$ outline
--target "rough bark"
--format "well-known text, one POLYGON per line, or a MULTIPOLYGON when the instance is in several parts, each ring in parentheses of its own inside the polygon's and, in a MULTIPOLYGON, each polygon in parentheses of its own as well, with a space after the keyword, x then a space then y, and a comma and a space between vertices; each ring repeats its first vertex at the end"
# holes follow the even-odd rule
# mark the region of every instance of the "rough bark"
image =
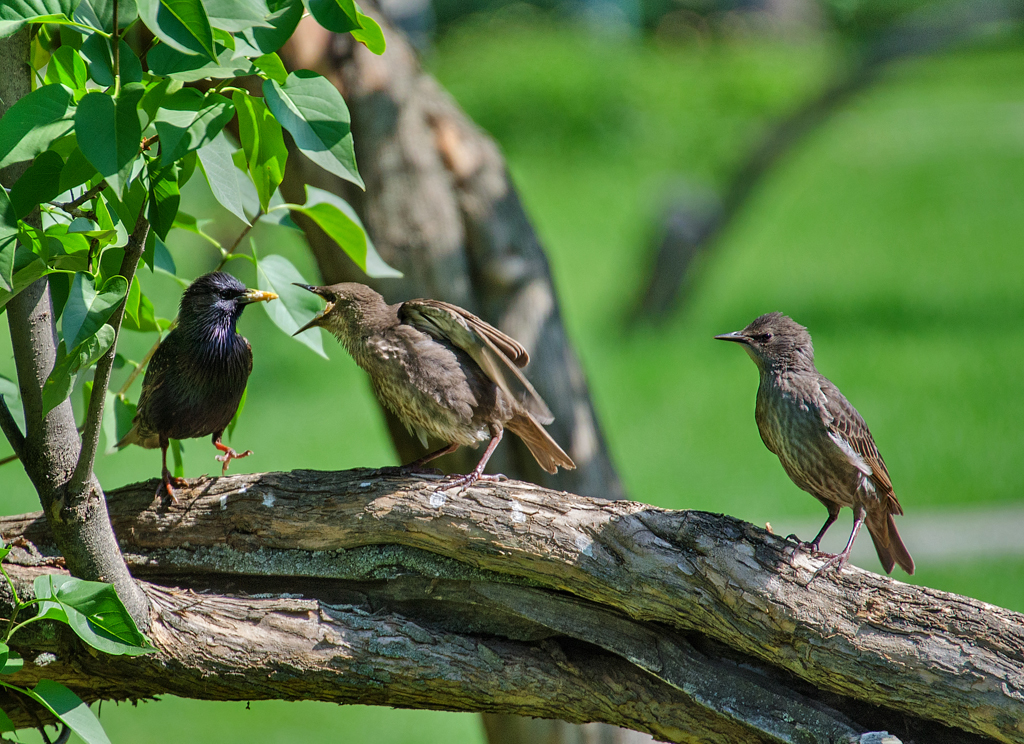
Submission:
MULTIPOLYGON (((511 482, 442 495, 420 480, 373 477, 371 470, 333 473, 298 471, 202 480, 175 506, 154 502, 155 481, 108 493, 115 530, 135 575, 149 580, 155 611, 151 635, 163 653, 132 662, 65 651, 44 669, 28 668, 26 680, 45 673, 90 697, 136 698, 168 691, 211 699, 304 698, 520 714, 616 724, 672 741, 839 742, 887 729, 906 742, 1024 742, 1024 616, 973 600, 900 582, 853 568, 804 586, 821 561, 793 551, 793 544, 733 518, 553 492, 530 484, 511 482), (199 594, 165 587, 187 585, 199 594)), ((55 553, 45 520, 39 514, 0 519, 0 531, 21 547, 15 560, 42 566, 55 553)), ((52 650, 54 639, 43 639, 26 652, 52 650)))
MULTIPOLYGON (((9 301, 6 308, 26 424, 25 440, 20 443, 21 462, 36 489, 71 572, 80 578, 113 582, 120 596, 139 623, 144 627, 148 618, 147 600, 130 576, 122 558, 109 523, 102 489, 92 472, 92 460, 76 480, 74 476, 82 448, 69 398, 43 416, 41 390, 55 363, 59 341, 48 279, 38 280, 9 301)), ((0 41, 0 116, 12 105, 29 92, 32 72, 28 63, 30 28, 26 28, 0 41)), ((0 173, 0 181, 8 189, 27 168, 29 162, 9 166, 0 173)), ((41 228, 40 213, 36 210, 24 219, 36 228, 41 228)))
MULTIPOLYGON (((326 282, 359 281, 372 285, 391 301, 423 297, 442 299, 469 309, 524 343, 533 359, 525 371, 556 416, 548 430, 577 463, 577 470, 548 475, 538 467, 526 447, 513 436, 496 451, 491 469, 553 488, 617 498, 624 495, 596 419, 582 369, 565 332, 546 257, 515 190, 496 144, 476 127, 431 77, 420 69, 414 50, 383 18, 389 50, 379 58, 345 35, 333 36, 312 25, 302 27, 282 54, 289 66, 315 68, 334 82, 344 94, 350 111, 359 168, 366 185, 365 193, 307 161, 297 150, 291 150, 284 190, 290 200, 302 202, 305 183, 343 195, 354 205, 382 258, 405 274, 403 279, 370 280, 321 232, 299 216, 326 282)), ((423 453, 422 447, 392 418, 388 423, 400 457, 406 462, 423 453)), ((482 453, 463 449, 440 461, 442 469, 468 471, 482 453)))

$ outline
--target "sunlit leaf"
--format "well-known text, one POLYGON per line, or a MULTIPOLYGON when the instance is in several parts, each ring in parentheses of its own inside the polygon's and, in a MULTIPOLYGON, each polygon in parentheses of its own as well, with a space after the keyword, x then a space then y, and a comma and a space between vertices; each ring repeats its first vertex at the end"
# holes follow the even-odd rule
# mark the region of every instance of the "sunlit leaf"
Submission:
POLYGON ((69 354, 64 353, 65 346, 62 342, 58 349, 58 354, 55 366, 45 383, 42 391, 43 415, 62 403, 71 393, 78 372, 91 366, 109 349, 115 338, 114 329, 109 325, 104 325, 95 334, 84 341, 69 354))
MULTIPOLYGON (((287 334, 291 335, 322 310, 322 301, 315 295, 293 284, 298 283, 309 284, 293 264, 281 255, 270 255, 257 260, 257 283, 260 290, 275 292, 278 296, 278 302, 262 303, 265 310, 273 322, 287 334)), ((320 332, 314 328, 295 337, 320 355, 326 358, 320 332)))
POLYGON ((37 22, 42 19, 52 16, 69 18, 76 4, 76 0, 4 0, 0 5, 0 38, 13 34, 27 22, 37 22))
POLYGON ((117 99, 104 93, 95 92, 85 95, 79 104, 75 119, 75 125, 79 146, 88 160, 107 180, 118 194, 130 173, 133 162, 138 155, 142 133, 138 115, 138 104, 145 90, 138 82, 123 86, 117 99))
POLYGON ((268 78, 275 81, 280 84, 284 84, 288 76, 288 72, 279 56, 275 53, 269 53, 261 56, 253 60, 253 64, 268 78))
POLYGON ((17 246, 18 222, 14 209, 6 192, 0 186, 0 289, 10 292, 13 287, 14 259, 17 246))
POLYGON ((212 141, 199 149, 198 154, 201 166, 214 196, 220 204, 245 223, 250 224, 244 208, 248 204, 255 206, 259 200, 251 180, 233 163, 232 154, 235 149, 222 132, 212 141))
POLYGON ((160 137, 162 165, 167 165, 177 160, 187 153, 212 141, 234 115, 234 106, 230 100, 216 93, 205 94, 193 88, 184 88, 165 98, 155 119, 155 127, 160 137))
POLYGON ((283 85, 274 80, 266 80, 263 85, 264 100, 280 124, 288 130, 300 151, 324 169, 362 187, 363 182, 357 171, 348 109, 342 96, 331 82, 317 73, 307 70, 300 70, 288 75, 283 85))
POLYGON ((150 72, 184 82, 189 82, 209 78, 231 78, 255 73, 255 69, 248 59, 237 59, 234 51, 220 44, 214 45, 218 56, 212 62, 205 56, 199 56, 183 53, 164 44, 157 44, 147 55, 150 72))
POLYGON ((22 691, 46 708, 65 724, 87 744, 110 744, 102 726, 89 707, 80 698, 67 688, 59 683, 44 679, 39 682, 34 689, 22 691))
POLYGON ((73 90, 84 90, 88 79, 88 72, 84 61, 78 51, 70 46, 61 46, 52 55, 44 79, 45 84, 59 83, 73 90))
POLYGON ((231 33, 243 31, 248 28, 270 26, 266 19, 271 14, 264 0, 204 0, 203 4, 211 25, 215 28, 224 30, 231 33))
POLYGON ((32 158, 49 148, 50 143, 70 131, 74 126, 74 110, 71 93, 61 84, 50 84, 41 87, 19 99, 0 119, 0 168, 32 158))
POLYGON ((170 439, 170 447, 172 455, 172 464, 174 477, 179 478, 184 478, 184 472, 182 454, 184 447, 180 440, 170 439))
POLYGON ((15 251, 13 274, 13 286, 11 290, 0 289, 0 309, 4 308, 10 300, 39 278, 45 275, 49 271, 46 263, 31 251, 20 245, 15 251))
POLYGON ((366 15, 359 11, 357 5, 357 15, 361 28, 352 30, 351 35, 355 40, 365 45, 369 51, 375 54, 380 55, 384 53, 386 49, 386 42, 380 25, 371 17, 366 15))
POLYGON ((84 580, 60 574, 46 574, 35 579, 34 586, 37 599, 44 600, 39 603, 39 615, 50 617, 55 605, 65 614, 67 623, 80 638, 94 648, 112 655, 141 655, 156 650, 147 638, 138 629, 112 584, 84 580))
POLYGON ((266 19, 268 27, 255 27, 241 31, 236 38, 238 54, 251 57, 275 52, 293 35, 304 10, 302 0, 271 0, 270 5, 272 12, 266 19))
POLYGON ((139 13, 148 29, 164 43, 181 52, 206 56, 212 61, 217 61, 214 49, 213 31, 201 0, 138 0, 139 13))
POLYGON ((285 165, 287 158, 287 149, 284 143, 281 126, 261 99, 253 97, 242 91, 236 91, 232 96, 238 116, 240 138, 248 169, 260 200, 261 207, 266 211, 271 198, 283 179, 285 165))
POLYGON ((403 276, 400 272, 386 264, 377 252, 353 208, 345 201, 333 193, 307 185, 307 201, 305 205, 289 205, 290 209, 310 218, 333 240, 340 246, 353 261, 371 277, 383 278, 403 276))
POLYGON ((87 19, 88 25, 98 28, 109 33, 113 31, 113 14, 115 1, 117 3, 118 25, 119 29, 128 28, 138 17, 138 10, 135 0, 82 0, 75 12, 76 18, 87 19))
POLYGON ((82 272, 75 275, 70 294, 63 314, 62 329, 67 348, 73 349, 104 326, 118 305, 124 300, 128 289, 127 280, 121 275, 109 277, 100 289, 96 289, 94 277, 88 273, 82 272))
POLYGON ((306 4, 311 14, 321 26, 330 31, 337 33, 345 33, 361 27, 353 0, 306 0, 306 4))

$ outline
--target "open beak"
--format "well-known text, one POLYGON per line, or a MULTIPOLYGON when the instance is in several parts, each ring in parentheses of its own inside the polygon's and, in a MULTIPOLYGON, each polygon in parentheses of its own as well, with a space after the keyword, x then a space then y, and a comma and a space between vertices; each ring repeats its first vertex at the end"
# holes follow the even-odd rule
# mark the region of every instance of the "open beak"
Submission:
POLYGON ((293 337, 311 328, 319 326, 321 321, 333 308, 335 303, 332 297, 326 288, 297 283, 293 283, 294 285, 305 289, 326 299, 326 305, 323 311, 314 317, 308 322, 297 330, 293 335, 293 337))
POLYGON ((237 301, 241 304, 248 304, 256 302, 268 301, 278 299, 278 295, 272 292, 251 289, 247 289, 245 293, 239 297, 237 301))
POLYGON ((750 344, 751 339, 740 331, 739 331, 729 333, 715 336, 714 339, 719 340, 730 341, 745 344, 750 344))

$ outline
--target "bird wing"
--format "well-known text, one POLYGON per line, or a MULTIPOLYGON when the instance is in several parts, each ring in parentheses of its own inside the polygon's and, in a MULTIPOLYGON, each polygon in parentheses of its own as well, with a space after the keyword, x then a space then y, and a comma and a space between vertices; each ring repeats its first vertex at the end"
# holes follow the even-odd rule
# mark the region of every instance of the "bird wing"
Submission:
POLYGON ((132 428, 117 444, 118 449, 132 443, 148 448, 159 447, 159 436, 150 415, 150 407, 154 397, 159 397, 159 391, 164 385, 167 369, 173 362, 173 355, 169 352, 168 335, 160 344, 147 366, 132 428))
POLYGON ((884 496, 888 497, 891 513, 903 514, 894 492, 889 474, 866 423, 858 412, 833 383, 823 376, 819 382, 826 404, 820 408, 823 421, 831 436, 838 446, 846 452, 848 457, 852 454, 860 460, 870 469, 870 473, 865 473, 884 496))
POLYGON ((519 403, 542 423, 547 424, 554 420, 552 413, 531 384, 519 370, 529 362, 529 355, 521 344, 466 310, 441 301, 421 299, 403 302, 399 309, 399 319, 438 339, 444 339, 466 352, 496 385, 511 398, 519 403))

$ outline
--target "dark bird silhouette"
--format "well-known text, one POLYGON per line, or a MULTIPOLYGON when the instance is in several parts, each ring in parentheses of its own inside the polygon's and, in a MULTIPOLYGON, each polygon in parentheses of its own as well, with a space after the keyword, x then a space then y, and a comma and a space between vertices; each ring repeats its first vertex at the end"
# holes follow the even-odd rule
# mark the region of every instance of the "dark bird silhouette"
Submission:
POLYGON ((236 412, 252 368, 253 361, 250 343, 236 331, 236 324, 247 303, 277 299, 275 294, 246 288, 238 279, 224 272, 212 272, 198 278, 184 291, 180 304, 178 325, 162 342, 148 365, 132 428, 117 446, 136 444, 146 448, 162 448, 162 484, 173 500, 173 487, 185 485, 184 480, 172 477, 166 463, 169 439, 185 439, 211 435, 214 446, 223 453, 215 458, 223 463, 222 474, 226 474, 230 460, 250 456, 250 449, 239 454, 221 441, 222 434, 236 412))
POLYGON ((481 479, 494 480, 502 476, 483 476, 483 471, 506 427, 519 436, 545 471, 555 474, 558 466, 572 470, 576 465, 542 427, 553 420, 552 413, 520 371, 529 361, 528 353, 519 343, 462 308, 440 301, 421 299, 390 305, 371 288, 350 282, 323 287, 299 285, 327 300, 326 309, 295 333, 318 325, 333 333, 368 374, 377 398, 426 444, 428 435, 448 443, 401 469, 410 473, 436 458, 456 450, 460 446, 476 446, 479 441, 490 440, 477 467, 470 474, 447 477, 444 488, 469 485, 481 479))
POLYGON ((866 524, 879 558, 888 574, 897 562, 909 575, 914 573, 914 563, 897 530, 893 516, 903 514, 884 462, 863 419, 833 383, 817 371, 814 362, 812 342, 807 329, 779 312, 759 316, 743 330, 714 337, 742 344, 759 369, 760 379, 754 415, 764 444, 778 457, 792 481, 824 504, 829 516, 812 542, 802 544, 818 552, 822 537, 837 518, 842 506, 854 509, 854 526, 844 551, 831 557, 811 578, 830 568, 840 569, 845 565, 862 524, 866 524))

